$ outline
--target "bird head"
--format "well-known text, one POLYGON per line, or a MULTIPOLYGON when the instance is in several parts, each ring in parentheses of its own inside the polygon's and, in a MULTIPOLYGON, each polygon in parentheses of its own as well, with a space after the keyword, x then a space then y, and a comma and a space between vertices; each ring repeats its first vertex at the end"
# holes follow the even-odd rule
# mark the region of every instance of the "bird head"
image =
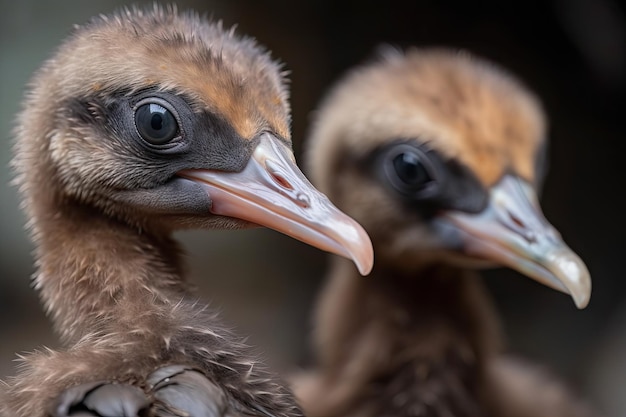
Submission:
POLYGON ((351 71, 328 95, 316 115, 306 154, 313 182, 339 206, 363 225, 374 242, 377 264, 412 271, 430 264, 444 262, 475 268, 498 266, 510 267, 546 285, 571 295, 579 309, 587 305, 591 290, 590 275, 585 265, 543 216, 536 194, 545 171, 546 121, 539 101, 514 77, 490 63, 467 54, 438 49, 426 50, 413 49, 405 53, 387 49, 382 58, 351 71))
POLYGON ((297 167, 291 148, 289 108, 285 74, 269 53, 250 38, 241 37, 217 23, 209 22, 193 14, 156 7, 152 10, 135 9, 97 18, 76 30, 35 76, 19 120, 16 149, 17 180, 32 216, 38 217, 56 214, 39 212, 42 199, 59 203, 53 207, 76 206, 100 212, 143 229, 216 228, 237 228, 252 225, 268 226, 317 247, 354 259, 364 274, 371 268, 372 258, 370 239, 359 225, 337 209, 311 185, 297 167))

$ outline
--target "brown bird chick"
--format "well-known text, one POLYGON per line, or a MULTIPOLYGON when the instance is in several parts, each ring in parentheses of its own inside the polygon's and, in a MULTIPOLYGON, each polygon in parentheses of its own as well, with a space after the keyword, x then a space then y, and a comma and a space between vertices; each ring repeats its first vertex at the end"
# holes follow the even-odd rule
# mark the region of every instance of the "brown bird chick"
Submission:
POLYGON ((34 283, 65 347, 59 351, 45 350, 24 356, 17 376, 7 382, 0 405, 0 414, 7 416, 301 416, 291 393, 252 355, 248 347, 222 325, 216 316, 189 291, 180 248, 172 237, 173 230, 189 228, 228 229, 265 225, 325 250, 354 258, 365 274, 372 266, 371 244, 363 229, 313 188, 297 167, 291 150, 289 105, 285 77, 279 64, 254 41, 194 15, 156 7, 152 10, 131 10, 97 18, 76 30, 35 75, 19 116, 14 164, 36 250, 37 268, 34 283))
POLYGON ((445 50, 411 49, 406 54, 390 49, 381 59, 353 70, 331 90, 316 113, 306 152, 313 183, 326 193, 335 204, 363 225, 372 239, 376 260, 371 276, 362 279, 350 265, 335 259, 314 316, 315 367, 294 379, 294 388, 306 414, 312 417, 418 417, 559 417, 590 416, 591 412, 540 369, 502 355, 498 317, 475 269, 493 266, 508 266, 542 283, 571 295, 579 309, 587 305, 591 290, 590 276, 584 264, 567 246, 541 213, 535 192, 541 180, 545 156, 546 120, 538 99, 510 74, 483 60, 465 54, 445 50))

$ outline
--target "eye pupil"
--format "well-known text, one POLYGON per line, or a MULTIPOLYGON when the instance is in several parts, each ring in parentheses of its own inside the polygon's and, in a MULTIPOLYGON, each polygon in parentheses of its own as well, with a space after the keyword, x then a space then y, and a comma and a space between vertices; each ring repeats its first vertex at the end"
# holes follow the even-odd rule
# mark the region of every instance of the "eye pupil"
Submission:
POLYGON ((138 107, 135 113, 135 122, 137 130, 143 139, 147 142, 154 145, 164 145, 179 135, 179 129, 177 121, 172 112, 163 106, 157 103, 147 103, 138 107))
POLYGON ((163 119, 161 115, 159 114, 153 114, 151 122, 151 126, 153 130, 161 130, 163 127, 163 119))
POLYGON ((428 172, 416 154, 409 152, 405 152, 394 157, 393 164, 395 171, 398 177, 405 185, 415 189, 423 188, 426 184, 432 180, 428 172))

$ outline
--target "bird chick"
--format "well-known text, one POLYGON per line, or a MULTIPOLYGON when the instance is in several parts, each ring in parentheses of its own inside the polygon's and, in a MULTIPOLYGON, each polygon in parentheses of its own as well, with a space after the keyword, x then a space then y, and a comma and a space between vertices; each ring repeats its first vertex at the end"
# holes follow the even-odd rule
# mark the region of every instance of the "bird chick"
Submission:
POLYGON ((0 406, 0 413, 9 416, 113 415, 117 416, 242 415, 289 416, 301 415, 291 393, 216 316, 189 291, 180 247, 172 237, 173 231, 186 228, 227 229, 264 225, 320 248, 355 259, 364 274, 372 267, 371 242, 361 227, 335 207, 309 183, 297 167, 291 150, 289 101, 284 71, 265 49, 252 40, 196 15, 157 6, 150 10, 134 9, 99 17, 76 29, 34 76, 18 119, 14 163, 18 184, 36 248, 37 270, 33 283, 64 345, 61 351, 44 350, 23 356, 18 375, 8 381, 0 406))
POLYGON ((387 48, 380 59, 352 70, 331 89, 315 115, 306 153, 312 180, 339 207, 363 225, 373 241, 376 262, 370 277, 361 279, 347 263, 335 259, 314 316, 315 367, 294 377, 295 390, 307 415, 314 417, 381 416, 476 417, 587 416, 593 414, 562 386, 537 369, 522 364, 502 354, 499 320, 475 269, 505 265, 546 285, 571 295, 579 309, 588 304, 592 285, 586 266, 568 247, 542 214, 535 192, 543 179, 546 147, 546 119, 538 99, 507 71, 469 54, 440 49, 411 49, 404 53, 387 48))

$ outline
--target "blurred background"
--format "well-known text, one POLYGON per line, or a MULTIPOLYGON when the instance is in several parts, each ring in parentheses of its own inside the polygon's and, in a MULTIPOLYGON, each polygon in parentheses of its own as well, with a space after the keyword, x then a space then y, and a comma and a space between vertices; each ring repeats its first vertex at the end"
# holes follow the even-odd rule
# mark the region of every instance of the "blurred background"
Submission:
MULTIPOLYGON (((622 260, 626 246, 625 176, 622 165, 626 122, 626 22, 624 5, 612 0, 490 1, 430 0, 367 2, 260 0, 178 1, 180 9, 193 8, 223 20, 227 27, 237 23, 239 32, 253 35, 291 70, 294 146, 298 158, 306 133, 308 118, 326 88, 349 67, 366 60, 378 44, 441 46, 466 49, 509 68, 542 98, 551 121, 550 170, 542 197, 545 214, 587 264, 593 277, 593 294, 589 308, 579 312, 569 298, 510 271, 497 270, 484 273, 504 320, 509 349, 543 364, 564 378, 571 386, 609 416, 626 416, 626 288, 622 260)), ((223 312, 224 318, 261 350, 272 365, 283 372, 306 363, 308 355, 309 314, 327 262, 327 255, 269 230, 250 230, 235 232, 192 232, 179 235, 188 249, 192 275, 202 295, 223 312)), ((0 379, 14 373, 15 352, 30 351, 42 345, 57 345, 28 280, 33 271, 32 247, 23 229, 24 221, 15 190, 10 186, 11 130, 28 77, 70 31, 73 24, 83 23, 95 14, 106 13, 125 3, 110 0, 18 1, 0 0, 0 379)))

